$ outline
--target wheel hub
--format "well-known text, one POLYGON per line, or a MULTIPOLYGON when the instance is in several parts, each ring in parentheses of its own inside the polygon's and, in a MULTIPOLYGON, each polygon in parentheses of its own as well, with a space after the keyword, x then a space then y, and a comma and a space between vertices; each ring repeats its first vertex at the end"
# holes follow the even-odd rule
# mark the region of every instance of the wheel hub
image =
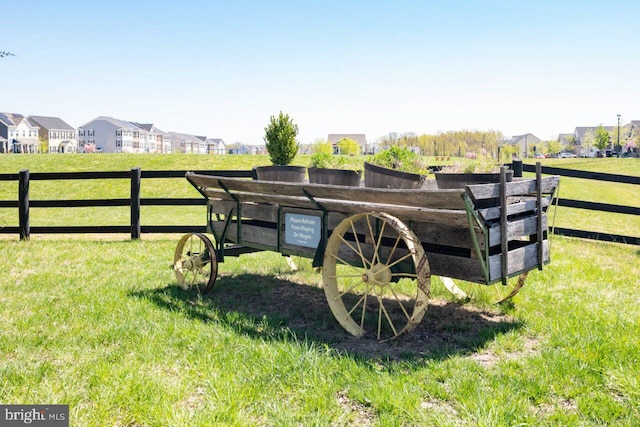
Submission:
POLYGON ((385 264, 377 263, 363 273, 362 277, 362 281, 366 283, 370 283, 375 286, 384 287, 388 285, 391 281, 391 274, 390 270, 385 264))

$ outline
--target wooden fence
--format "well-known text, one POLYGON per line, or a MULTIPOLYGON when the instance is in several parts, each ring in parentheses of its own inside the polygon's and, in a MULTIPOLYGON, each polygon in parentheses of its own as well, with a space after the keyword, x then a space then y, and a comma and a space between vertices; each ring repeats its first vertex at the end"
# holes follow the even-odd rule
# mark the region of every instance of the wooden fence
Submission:
MULTIPOLYGON (((114 172, 78 172, 32 173, 25 169, 16 174, 0 174, 0 181, 18 181, 18 200, 0 200, 0 208, 18 209, 19 227, 0 226, 0 234, 18 234, 21 240, 28 239, 31 234, 75 234, 98 233, 129 233, 132 239, 139 239, 143 233, 172 233, 205 232, 205 225, 198 226, 190 225, 142 226, 140 220, 140 206, 167 206, 206 205, 204 198, 140 198, 141 179, 170 178, 184 179, 186 171, 143 171, 136 167, 130 171, 114 172), (113 199, 46 200, 29 200, 29 182, 39 180, 90 180, 92 179, 125 179, 130 180, 131 193, 129 198, 113 199), (29 216, 31 208, 107 207, 126 206, 130 207, 130 224, 113 226, 104 225, 82 226, 31 226, 29 216)), ((542 166, 542 173, 594 180, 640 185, 640 177, 589 172, 542 166)), ((636 207, 566 199, 559 198, 557 206, 640 216, 640 208, 636 207)), ((574 237, 630 244, 640 246, 640 237, 554 227, 553 233, 574 237)), ((214 171, 193 171, 205 174, 215 174, 230 177, 253 178, 253 170, 216 170, 214 171)), ((530 165, 515 161, 512 166, 516 176, 522 176, 522 172, 535 172, 535 165, 530 165)))

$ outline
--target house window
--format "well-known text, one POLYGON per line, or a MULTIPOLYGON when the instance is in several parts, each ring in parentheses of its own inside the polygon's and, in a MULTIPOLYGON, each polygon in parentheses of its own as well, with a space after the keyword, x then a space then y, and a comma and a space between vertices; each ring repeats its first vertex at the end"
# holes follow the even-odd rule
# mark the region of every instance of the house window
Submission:
POLYGON ((116 130, 116 136, 122 136, 122 131, 123 130, 120 129, 116 130))
POLYGON ((88 136, 94 136, 94 131, 93 129, 89 129, 88 132, 88 136))
POLYGON ((116 141, 116 146, 117 148, 121 148, 122 146, 122 140, 118 139, 116 141))
POLYGON ((85 132, 84 129, 80 129, 79 132, 79 136, 85 136, 85 132))

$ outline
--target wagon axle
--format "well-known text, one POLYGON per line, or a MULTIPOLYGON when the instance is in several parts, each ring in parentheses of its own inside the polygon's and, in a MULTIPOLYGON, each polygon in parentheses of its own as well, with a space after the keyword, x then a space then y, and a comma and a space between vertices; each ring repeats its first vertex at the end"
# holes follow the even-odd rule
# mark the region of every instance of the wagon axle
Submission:
POLYGON ((367 270, 362 274, 362 281, 366 283, 370 282, 375 285, 382 287, 385 287, 389 285, 391 281, 391 272, 388 266, 384 264, 378 263, 367 270))

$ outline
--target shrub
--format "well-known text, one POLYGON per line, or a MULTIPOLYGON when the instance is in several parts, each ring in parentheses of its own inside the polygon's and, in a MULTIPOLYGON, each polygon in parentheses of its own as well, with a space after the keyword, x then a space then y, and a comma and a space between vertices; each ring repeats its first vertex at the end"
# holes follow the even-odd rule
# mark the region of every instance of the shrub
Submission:
POLYGON ((430 172, 425 163, 418 154, 406 148, 397 146, 393 146, 388 149, 380 152, 369 158, 368 162, 375 165, 404 172, 426 175, 430 172))
POLYGON ((265 137, 266 149, 269 153, 271 162, 276 165, 289 165, 295 157, 299 148, 299 144, 296 139, 298 132, 298 127, 289 116, 281 111, 278 116, 271 116, 269 125, 265 128, 265 137))

